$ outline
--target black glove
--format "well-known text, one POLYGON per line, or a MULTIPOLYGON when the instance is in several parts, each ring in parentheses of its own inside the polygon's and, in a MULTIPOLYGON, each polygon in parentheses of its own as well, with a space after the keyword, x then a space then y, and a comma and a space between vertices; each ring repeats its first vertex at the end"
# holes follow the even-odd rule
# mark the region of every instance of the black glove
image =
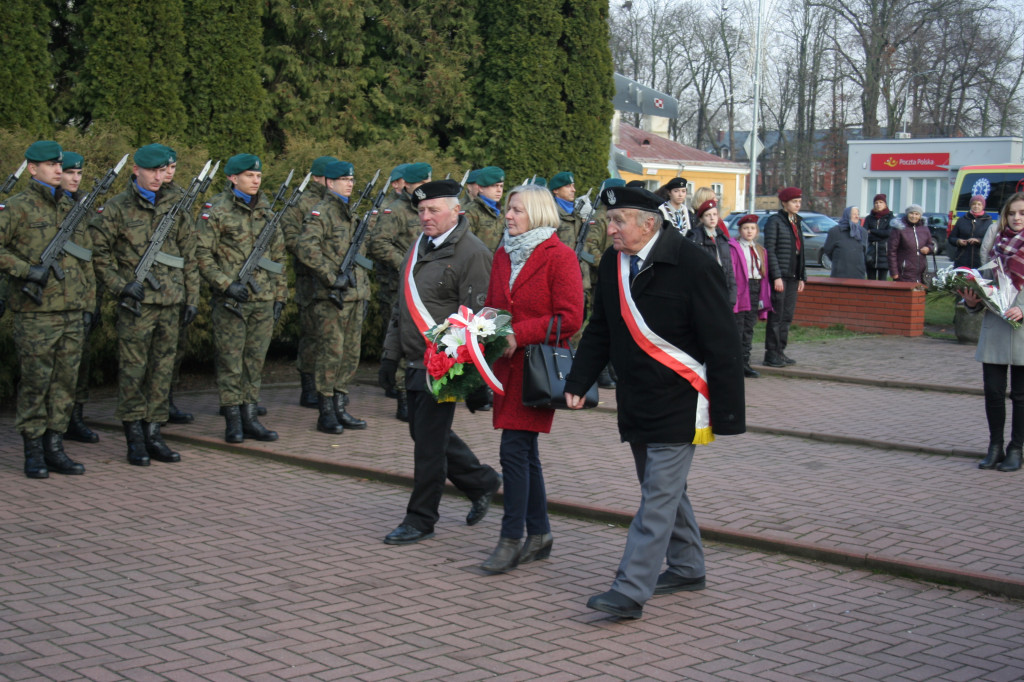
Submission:
POLYGON ((134 299, 140 302, 144 301, 145 293, 143 285, 137 281, 131 281, 123 287, 121 294, 122 297, 126 297, 134 299))
POLYGON ((470 412, 473 413, 490 403, 490 394, 487 386, 483 385, 466 396, 465 403, 470 412))
POLYGON ((348 276, 344 273, 340 273, 336 278, 334 282, 331 286, 332 289, 343 291, 347 290, 351 284, 348 276))
POLYGON ((249 299, 249 292, 246 286, 238 282, 232 282, 225 292, 225 295, 241 303, 246 303, 249 299))
POLYGON ((279 301, 275 301, 273 308, 273 318, 276 323, 280 318, 282 314, 285 304, 279 301))
POLYGON ((189 326, 196 319, 198 312, 197 306, 185 305, 183 310, 182 323, 184 327, 189 326))
POLYGON ((29 272, 25 279, 29 282, 35 283, 44 287, 48 279, 50 269, 40 265, 31 265, 29 272))
POLYGON ((87 331, 90 329, 93 322, 94 316, 91 311, 83 311, 83 320, 84 326, 87 331))
POLYGON ((382 359, 378 375, 378 384, 387 391, 393 392, 397 390, 397 386, 395 377, 398 367, 397 361, 392 359, 382 359))

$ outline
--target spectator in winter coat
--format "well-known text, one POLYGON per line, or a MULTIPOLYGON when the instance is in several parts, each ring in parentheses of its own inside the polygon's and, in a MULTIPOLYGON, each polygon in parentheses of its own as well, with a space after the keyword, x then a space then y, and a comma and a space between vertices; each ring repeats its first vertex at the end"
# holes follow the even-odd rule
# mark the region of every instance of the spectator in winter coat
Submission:
POLYGON ((831 259, 832 263, 830 276, 836 278, 866 279, 865 248, 867 234, 860 222, 859 209, 854 206, 846 208, 838 224, 830 229, 823 249, 825 254, 831 259))
POLYGON ((802 191, 795 187, 789 187, 779 191, 780 211, 766 220, 764 243, 768 258, 769 268, 772 278, 772 308, 767 321, 764 364, 775 368, 796 363, 784 353, 788 340, 788 332, 795 313, 797 294, 803 291, 806 280, 806 268, 801 219, 799 212, 802 205, 802 191))
POLYGON ((735 306, 737 298, 736 280, 734 276, 728 241, 728 235, 719 228, 718 205, 716 199, 708 199, 697 208, 696 214, 698 223, 695 230, 691 233, 690 238, 718 263, 725 275, 728 289, 727 294, 730 306, 735 306))
POLYGON ((887 250, 887 245, 892 229, 891 223, 896 219, 887 206, 887 195, 878 193, 874 198, 873 209, 864 221, 864 226, 868 233, 868 240, 865 258, 866 262, 867 278, 874 280, 887 280, 889 273, 887 250))
POLYGON ((929 229, 923 219, 923 207, 912 203, 905 211, 901 229, 894 229, 890 235, 887 248, 888 252, 889 268, 895 281, 914 282, 922 282, 924 274, 927 270, 927 255, 932 254, 935 245, 929 229))
POLYGON ((982 242, 993 221, 985 209, 985 197, 978 195, 971 198, 969 212, 963 216, 959 218, 949 236, 949 241, 956 249, 954 261, 954 267, 961 267, 978 268, 982 263, 982 255, 981 248, 982 242))

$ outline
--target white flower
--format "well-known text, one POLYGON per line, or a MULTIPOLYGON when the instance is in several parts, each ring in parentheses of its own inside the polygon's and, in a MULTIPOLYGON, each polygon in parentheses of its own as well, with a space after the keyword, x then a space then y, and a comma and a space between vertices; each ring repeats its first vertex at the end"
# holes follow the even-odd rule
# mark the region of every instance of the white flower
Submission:
POLYGON ((495 333, 496 329, 495 322, 491 319, 483 318, 479 316, 475 316, 467 328, 468 331, 474 333, 480 338, 485 338, 495 333))
POLYGON ((465 330, 462 328, 450 328, 446 334, 441 339, 439 346, 442 347, 446 355, 453 358, 457 356, 457 348, 465 344, 465 330))

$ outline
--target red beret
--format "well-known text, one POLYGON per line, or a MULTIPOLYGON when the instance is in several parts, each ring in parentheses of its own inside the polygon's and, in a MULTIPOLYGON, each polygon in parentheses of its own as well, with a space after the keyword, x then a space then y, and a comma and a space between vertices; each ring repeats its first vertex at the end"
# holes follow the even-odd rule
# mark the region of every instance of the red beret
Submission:
POLYGON ((779 191, 778 196, 779 200, 784 203, 794 199, 803 197, 800 189, 795 187, 788 187, 779 191))
POLYGON ((736 224, 738 228, 747 223, 753 223, 757 224, 759 219, 758 215, 752 214, 747 214, 739 219, 736 224))
POLYGON ((712 208, 716 208, 718 205, 716 199, 708 199, 699 206, 696 212, 696 215, 698 219, 707 211, 712 208))

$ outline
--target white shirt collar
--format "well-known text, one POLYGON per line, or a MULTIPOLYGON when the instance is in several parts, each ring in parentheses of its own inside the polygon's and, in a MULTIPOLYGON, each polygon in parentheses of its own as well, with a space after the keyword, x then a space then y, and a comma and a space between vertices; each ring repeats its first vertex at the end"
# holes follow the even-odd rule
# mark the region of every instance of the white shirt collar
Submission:
POLYGON ((429 239, 433 245, 433 248, 439 248, 456 227, 457 227, 458 223, 455 224, 447 231, 442 234, 429 239))
POLYGON ((640 258, 639 265, 641 267, 643 266, 647 259, 653 246, 660 236, 661 231, 659 228, 654 234, 652 238, 636 255, 640 258))

